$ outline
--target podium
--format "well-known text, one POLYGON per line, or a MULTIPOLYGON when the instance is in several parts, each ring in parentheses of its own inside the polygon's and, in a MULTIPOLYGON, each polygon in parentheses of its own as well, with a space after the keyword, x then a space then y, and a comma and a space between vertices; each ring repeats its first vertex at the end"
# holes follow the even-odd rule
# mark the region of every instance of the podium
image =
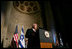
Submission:
POLYGON ((52 33, 42 29, 39 29, 39 33, 40 41, 40 48, 52 48, 52 33))

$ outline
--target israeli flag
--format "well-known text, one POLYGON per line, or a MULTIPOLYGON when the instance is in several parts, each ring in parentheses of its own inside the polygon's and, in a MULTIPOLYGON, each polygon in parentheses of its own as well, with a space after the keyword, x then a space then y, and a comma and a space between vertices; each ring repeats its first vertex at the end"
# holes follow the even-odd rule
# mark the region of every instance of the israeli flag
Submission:
POLYGON ((22 28, 20 38, 19 44, 19 48, 25 48, 25 44, 24 33, 23 26, 22 28))

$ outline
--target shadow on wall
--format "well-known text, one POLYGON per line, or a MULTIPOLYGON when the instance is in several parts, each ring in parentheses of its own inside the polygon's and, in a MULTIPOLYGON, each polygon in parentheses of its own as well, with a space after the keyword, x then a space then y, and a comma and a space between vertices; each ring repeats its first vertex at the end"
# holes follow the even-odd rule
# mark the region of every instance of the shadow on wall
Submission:
POLYGON ((2 49, 3 47, 3 42, 2 40, 1 47, 2 49))
POLYGON ((8 48, 11 48, 11 46, 8 46, 8 48))
POLYGON ((1 1, 1 11, 5 13, 7 8, 8 2, 6 1, 1 1))

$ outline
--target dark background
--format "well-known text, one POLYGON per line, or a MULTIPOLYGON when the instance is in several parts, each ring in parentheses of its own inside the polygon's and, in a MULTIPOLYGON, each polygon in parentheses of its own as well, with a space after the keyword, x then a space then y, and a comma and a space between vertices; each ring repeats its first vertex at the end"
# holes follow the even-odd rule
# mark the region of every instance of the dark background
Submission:
MULTIPOLYGON (((72 47, 72 1, 70 0, 65 1, 67 0, 57 0, 59 1, 55 0, 47 0, 46 1, 47 2, 49 1, 51 6, 51 9, 53 14, 55 25, 56 32, 58 36, 59 39, 59 34, 60 32, 63 42, 64 46, 67 47, 66 43, 67 45, 68 43, 68 47, 72 47)), ((45 7, 43 7, 47 4, 48 5, 46 2, 45 4, 45 1, 39 1, 40 5, 41 3, 42 15, 44 27, 44 29, 47 29, 47 24, 45 18, 46 20, 45 13, 45 7)))
MULTIPOLYGON (((72 45, 72 1, 70 0, 69 0, 65 1, 67 0, 61 1, 57 0, 59 1, 52 1, 54 0, 50 1, 52 9, 55 22, 56 30, 57 32, 62 33, 61 34, 65 47, 67 42, 69 46, 70 48, 72 45)), ((59 33, 57 33, 57 34, 58 34, 59 33)))

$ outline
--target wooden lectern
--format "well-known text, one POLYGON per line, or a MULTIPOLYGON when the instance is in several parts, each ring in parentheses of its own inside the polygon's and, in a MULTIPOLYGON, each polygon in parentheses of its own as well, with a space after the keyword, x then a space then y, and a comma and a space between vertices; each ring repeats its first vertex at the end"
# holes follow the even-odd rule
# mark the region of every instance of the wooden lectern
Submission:
POLYGON ((40 47, 43 48, 52 48, 52 33, 42 29, 39 29, 39 33, 40 41, 40 47))

